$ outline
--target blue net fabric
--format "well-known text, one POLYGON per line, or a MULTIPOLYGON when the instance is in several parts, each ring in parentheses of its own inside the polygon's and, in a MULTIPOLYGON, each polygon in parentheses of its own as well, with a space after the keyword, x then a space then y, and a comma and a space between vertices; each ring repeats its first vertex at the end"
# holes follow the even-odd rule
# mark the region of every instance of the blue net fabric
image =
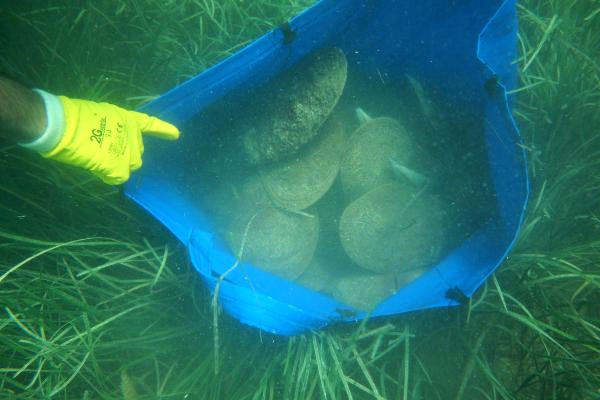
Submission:
MULTIPOLYGON (((457 304, 457 298, 448 294, 453 290, 469 297, 500 264, 512 246, 522 221, 529 190, 524 156, 519 144, 520 136, 512 118, 508 91, 516 86, 516 73, 512 62, 516 57, 516 17, 514 0, 482 2, 473 0, 456 5, 430 0, 415 2, 387 0, 375 1, 339 0, 320 1, 292 20, 283 28, 274 29, 232 56, 146 105, 140 109, 182 127, 208 107, 233 92, 247 92, 263 84, 295 64, 305 56, 323 47, 335 46, 345 53, 349 70, 367 80, 383 80, 387 83, 399 82, 410 76, 435 89, 436 96, 458 109, 467 109, 483 122, 478 134, 483 140, 497 212, 492 220, 488 220, 445 256, 436 266, 377 305, 368 315, 381 316, 457 304)), ((211 216, 197 205, 189 181, 190 160, 178 156, 181 150, 201 147, 207 138, 197 132, 192 134, 184 131, 177 144, 147 142, 144 167, 126 184, 125 194, 160 220, 187 247, 191 261, 208 287, 214 292, 219 277, 235 264, 237 258, 223 244, 212 225, 211 216)), ((219 301, 230 314, 244 323, 277 334, 292 335, 340 321, 356 321, 366 317, 367 313, 332 297, 309 289, 243 262, 243 268, 235 268, 219 283, 219 301)))

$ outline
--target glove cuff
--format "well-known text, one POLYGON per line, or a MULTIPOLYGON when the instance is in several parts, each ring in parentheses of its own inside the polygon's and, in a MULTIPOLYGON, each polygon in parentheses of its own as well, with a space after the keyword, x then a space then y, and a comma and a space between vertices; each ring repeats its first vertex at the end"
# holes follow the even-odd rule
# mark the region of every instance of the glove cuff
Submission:
POLYGON ((24 143, 20 143, 21 146, 41 153, 48 152, 57 146, 63 135, 65 128, 65 119, 63 107, 60 99, 56 96, 39 89, 32 89, 42 97, 45 107, 47 124, 45 129, 41 136, 32 142, 24 143))

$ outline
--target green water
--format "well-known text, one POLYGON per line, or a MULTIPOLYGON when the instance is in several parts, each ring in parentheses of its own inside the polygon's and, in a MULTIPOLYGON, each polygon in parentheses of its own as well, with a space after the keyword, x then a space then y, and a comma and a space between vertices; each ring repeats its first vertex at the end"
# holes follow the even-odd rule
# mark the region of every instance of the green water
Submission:
MULTIPOLYGON (((276 336, 245 326, 221 311, 216 319, 211 297, 188 260, 186 250, 161 224, 123 197, 118 188, 105 186, 84 172, 52 163, 2 140, 0 146, 0 399, 123 399, 121 371, 126 370, 140 399, 493 399, 592 399, 600 397, 599 335, 600 325, 599 157, 600 61, 596 54, 600 44, 600 7, 596 1, 520 1, 519 6, 520 90, 516 94, 515 117, 524 136, 533 188, 527 219, 513 254, 474 296, 469 306, 417 312, 355 324, 340 325, 292 338, 276 336)), ((132 109, 204 70, 310 5, 311 1, 280 0, 174 1, 19 1, 0 1, 0 73, 30 86, 73 97, 110 102, 132 109)), ((495 215, 493 191, 476 186, 489 180, 479 135, 482 120, 437 101, 442 122, 451 126, 445 131, 432 130, 409 78, 390 85, 385 78, 364 81, 350 66, 345 90, 336 107, 349 132, 359 127, 353 111, 359 106, 374 116, 400 117, 411 132, 427 132, 417 140, 445 167, 462 154, 476 155, 462 160, 458 184, 472 220, 455 236, 466 237, 495 215), (459 130, 464 141, 450 148, 450 133, 459 130)), ((341 191, 338 180, 316 206, 322 214, 333 216, 322 225, 324 239, 315 252, 330 255, 342 266, 350 264, 336 233, 341 191)), ((216 141, 224 127, 215 120, 224 110, 215 109, 190 125, 216 141)), ((199 166, 176 179, 194 177, 213 188, 230 177, 210 177, 199 166)), ((218 153, 187 150, 178 160, 208 159, 218 153)), ((253 112, 252 105, 241 102, 229 106, 224 113, 253 112)))

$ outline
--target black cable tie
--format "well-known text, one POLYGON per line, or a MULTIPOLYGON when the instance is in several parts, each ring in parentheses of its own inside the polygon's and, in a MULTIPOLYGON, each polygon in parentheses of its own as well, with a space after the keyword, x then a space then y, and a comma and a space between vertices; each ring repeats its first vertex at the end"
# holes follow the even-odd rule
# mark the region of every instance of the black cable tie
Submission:
POLYGON ((286 21, 279 25, 279 29, 282 31, 283 37, 283 43, 285 44, 289 44, 293 42, 295 40, 296 36, 296 32, 292 30, 291 26, 290 26, 289 22, 286 21))

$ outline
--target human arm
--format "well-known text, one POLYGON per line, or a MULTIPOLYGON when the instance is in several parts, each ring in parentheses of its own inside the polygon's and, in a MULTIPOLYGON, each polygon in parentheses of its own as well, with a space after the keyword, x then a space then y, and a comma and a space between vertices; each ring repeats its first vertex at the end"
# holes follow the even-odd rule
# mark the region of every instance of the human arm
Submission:
POLYGON ((38 138, 44 130, 47 122, 44 103, 40 95, 32 90, 28 89, 14 81, 0 76, 0 136, 8 140, 16 142, 31 142, 38 138))
POLYGON ((0 113, 0 136, 19 142, 23 146, 39 152, 45 157, 87 169, 108 184, 121 184, 129 178, 130 172, 140 168, 142 164, 143 145, 142 134, 148 134, 171 140, 178 138, 179 132, 176 127, 166 122, 139 112, 130 111, 108 103, 99 103, 53 95, 40 90, 32 91, 4 78, 0 82, 0 105, 3 109, 0 113), (40 100, 42 112, 40 116, 40 100))

